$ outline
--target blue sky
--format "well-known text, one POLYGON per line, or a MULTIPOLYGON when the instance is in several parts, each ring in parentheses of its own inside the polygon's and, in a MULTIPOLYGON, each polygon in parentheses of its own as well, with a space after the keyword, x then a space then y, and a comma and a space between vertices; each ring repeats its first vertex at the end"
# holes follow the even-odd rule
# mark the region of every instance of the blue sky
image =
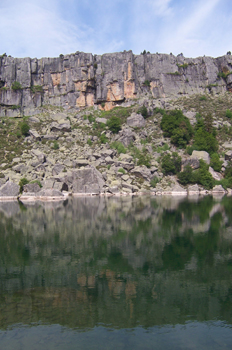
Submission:
POLYGON ((53 57, 78 51, 90 52, 94 54, 100 54, 128 50, 132 50, 136 55, 145 49, 153 53, 172 53, 176 55, 182 52, 187 57, 209 56, 218 57, 232 50, 232 0, 86 0, 0 0, 0 54, 5 52, 15 57, 53 57))

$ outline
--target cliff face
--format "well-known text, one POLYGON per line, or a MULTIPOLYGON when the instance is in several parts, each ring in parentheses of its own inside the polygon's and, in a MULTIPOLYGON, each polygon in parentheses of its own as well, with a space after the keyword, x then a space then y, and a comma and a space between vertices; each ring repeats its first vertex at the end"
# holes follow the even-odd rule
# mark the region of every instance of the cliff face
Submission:
POLYGON ((195 59, 163 54, 156 54, 134 55, 131 51, 118 53, 98 55, 80 52, 55 58, 44 58, 40 59, 22 58, 22 59, 4 56, 0 57, 0 116, 15 116, 21 113, 26 115, 34 113, 37 108, 46 105, 62 106, 66 109, 91 106, 104 103, 104 109, 110 109, 115 105, 128 99, 135 98, 149 91, 154 98, 165 97, 175 98, 180 95, 201 94, 211 91, 217 93, 232 91, 232 56, 228 55, 217 58, 201 57, 195 59), (15 81, 21 83, 21 89, 12 90, 12 85, 15 81))

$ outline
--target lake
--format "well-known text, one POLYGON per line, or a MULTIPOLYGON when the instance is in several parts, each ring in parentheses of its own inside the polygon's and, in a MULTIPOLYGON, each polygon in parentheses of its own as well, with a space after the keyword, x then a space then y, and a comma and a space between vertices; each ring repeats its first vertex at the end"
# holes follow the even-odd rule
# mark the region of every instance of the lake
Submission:
POLYGON ((164 349, 168 350, 183 349, 232 349, 232 197, 214 198, 210 196, 185 198, 177 197, 145 197, 95 197, 71 198, 63 202, 50 202, 24 205, 17 202, 0 202, 0 349, 8 350, 97 349, 164 349))

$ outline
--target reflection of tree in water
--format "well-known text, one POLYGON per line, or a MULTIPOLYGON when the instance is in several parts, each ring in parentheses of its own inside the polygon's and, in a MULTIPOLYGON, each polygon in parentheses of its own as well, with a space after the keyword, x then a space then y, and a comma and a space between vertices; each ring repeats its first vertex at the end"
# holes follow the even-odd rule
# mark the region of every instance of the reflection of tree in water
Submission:
POLYGON ((197 202, 189 202, 184 199, 179 202, 166 201, 163 207, 161 199, 140 198, 123 200, 86 200, 62 204, 56 208, 28 207, 26 211, 15 208, 11 218, 4 213, 0 211, 0 289, 1 293, 0 306, 1 313, 7 321, 0 317, 1 326, 18 322, 36 322, 40 320, 51 323, 55 322, 72 327, 92 327, 99 322, 110 323, 115 326, 128 327, 137 325, 138 320, 146 327, 157 324, 185 322, 188 315, 196 315, 197 319, 210 320, 213 314, 231 322, 231 314, 227 312, 231 298, 231 241, 223 237, 229 221, 226 214, 230 212, 231 198, 224 200, 220 203, 216 202, 210 197, 205 197, 197 202))

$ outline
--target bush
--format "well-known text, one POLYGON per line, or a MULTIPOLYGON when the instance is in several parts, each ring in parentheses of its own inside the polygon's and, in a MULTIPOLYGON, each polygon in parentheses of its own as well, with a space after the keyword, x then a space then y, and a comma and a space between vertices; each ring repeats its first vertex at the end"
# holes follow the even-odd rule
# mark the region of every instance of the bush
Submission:
POLYGON ((200 97, 200 101, 206 101, 207 99, 205 95, 204 95, 200 97))
POLYGON ((150 87, 150 81, 149 80, 145 80, 143 84, 148 87, 150 87))
POLYGON ((33 85, 35 86, 31 86, 31 91, 34 93, 39 92, 43 92, 43 87, 40 85, 33 85))
POLYGON ((188 184, 195 183, 202 185, 206 190, 212 189, 215 184, 215 181, 212 176, 208 171, 209 165, 208 165, 202 160, 200 160, 200 166, 198 170, 194 171, 193 170, 190 165, 187 165, 184 169, 184 171, 180 172, 178 175, 178 179, 181 184, 186 185, 188 184))
POLYGON ((59 145, 57 141, 54 141, 53 145, 53 149, 56 150, 60 149, 59 148, 59 145))
POLYGON ((186 185, 193 182, 193 170, 191 166, 190 165, 186 165, 183 171, 178 173, 178 180, 182 185, 186 185))
POLYGON ((116 142, 111 143, 111 148, 116 149, 119 154, 123 153, 124 154, 126 153, 126 149, 123 144, 119 141, 114 141, 116 142))
POLYGON ((164 155, 161 162, 162 172, 163 170, 164 175, 173 175, 178 173, 181 169, 181 157, 175 151, 174 153, 173 151, 172 156, 169 154, 164 155))
POLYGON ((90 138, 87 140, 87 144, 90 146, 92 146, 93 143, 90 138))
POLYGON ((143 107, 139 108, 138 113, 139 113, 146 119, 148 116, 148 111, 146 107, 145 106, 141 106, 143 107))
POLYGON ((181 110, 173 110, 175 111, 170 111, 168 114, 164 113, 161 122, 161 129, 163 130, 164 134, 165 137, 169 137, 171 138, 171 142, 177 146, 183 147, 187 146, 186 145, 190 140, 193 134, 193 130, 191 125, 187 117, 184 116, 181 110))
POLYGON ((150 182, 150 186, 154 188, 156 187, 156 186, 160 181, 158 177, 156 176, 154 176, 150 182))
POLYGON ((149 168, 151 167, 151 158, 149 154, 147 152, 145 148, 141 151, 136 147, 134 147, 133 145, 129 148, 133 156, 135 161, 136 161, 138 166, 142 166, 143 165, 149 168))
POLYGON ((21 123, 20 126, 21 131, 22 135, 27 136, 30 129, 30 128, 27 122, 26 123, 25 121, 21 123))
POLYGON ((121 130, 121 120, 120 118, 116 116, 112 116, 107 122, 107 126, 108 126, 110 131, 116 134, 117 133, 121 130))
POLYGON ((194 149, 201 151, 206 151, 211 154, 216 152, 218 148, 218 143, 216 137, 216 130, 212 125, 212 118, 209 114, 203 121, 203 119, 199 117, 195 127, 193 150, 194 149))
POLYGON ((220 172, 221 170, 222 165, 223 161, 220 161, 219 155, 217 153, 213 153, 211 156, 210 165, 215 171, 220 172))
POLYGON ((19 82, 15 81, 16 82, 13 82, 11 86, 12 90, 17 91, 17 90, 21 90, 22 88, 21 84, 19 82))
POLYGON ((22 178, 19 182, 20 189, 20 193, 24 192, 23 191, 23 186, 29 183, 29 182, 26 178, 22 178))
POLYGON ((91 113, 90 115, 87 116, 89 117, 87 117, 90 123, 91 123, 95 122, 95 118, 94 115, 93 117, 91 113))
POLYGON ((228 109, 226 111, 226 117, 232 119, 232 111, 228 109))
POLYGON ((119 168, 118 171, 119 172, 123 174, 126 174, 126 172, 123 168, 119 168))
POLYGON ((105 134, 102 134, 99 139, 100 139, 100 141, 102 144, 106 144, 108 141, 108 139, 105 134))

